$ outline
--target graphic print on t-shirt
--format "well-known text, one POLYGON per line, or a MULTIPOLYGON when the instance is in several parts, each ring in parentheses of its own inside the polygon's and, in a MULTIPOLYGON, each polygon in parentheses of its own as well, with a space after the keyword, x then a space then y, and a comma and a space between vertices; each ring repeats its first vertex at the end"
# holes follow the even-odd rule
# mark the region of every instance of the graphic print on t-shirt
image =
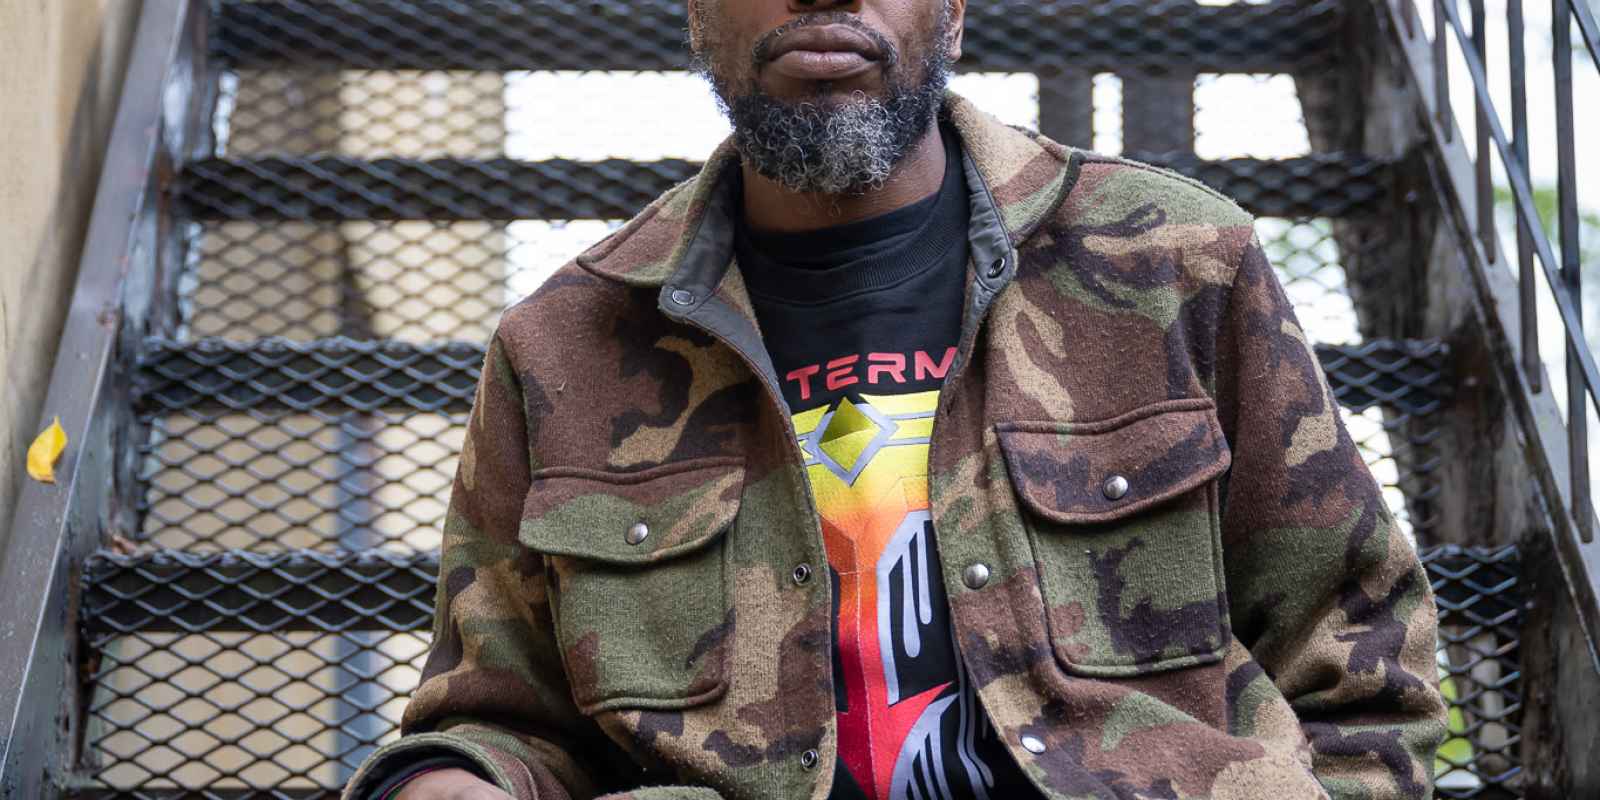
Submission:
POLYGON ((819 512, 834 583, 836 618, 835 672, 841 763, 867 798, 933 800, 988 798, 996 777, 978 751, 978 740, 994 738, 955 650, 930 516, 927 469, 928 447, 939 391, 932 390, 905 394, 861 394, 845 396, 793 416, 819 512))
POLYGON ((740 270, 800 446, 822 526, 834 604, 833 668, 837 729, 837 755, 830 795, 831 800, 1024 800, 1040 796, 987 719, 957 649, 929 506, 928 455, 937 403, 956 367, 970 269, 970 205, 959 138, 942 126, 946 173, 937 193, 879 216, 805 232, 760 231, 738 223, 733 267, 740 270))

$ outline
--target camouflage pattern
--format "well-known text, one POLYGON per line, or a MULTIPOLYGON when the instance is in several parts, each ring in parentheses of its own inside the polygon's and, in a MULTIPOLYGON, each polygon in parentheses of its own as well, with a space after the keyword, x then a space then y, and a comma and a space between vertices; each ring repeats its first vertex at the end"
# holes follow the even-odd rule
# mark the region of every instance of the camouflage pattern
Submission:
MULTIPOLYGON (((1426 798, 1445 717, 1434 666, 1435 612, 1426 577, 1342 424, 1326 381, 1242 210, 1200 185, 1141 164, 1083 153, 1001 125, 952 94, 945 108, 962 137, 972 201, 972 267, 958 360, 942 392, 929 455, 934 522, 959 649, 994 725, 1044 796, 1057 799, 1426 798), (988 582, 968 587, 961 574, 973 563, 989 567, 988 582), (1113 475, 1127 481, 1126 493, 1105 491, 1113 475)), ((349 788, 359 798, 365 777, 441 747, 463 754, 516 797, 761 798, 826 798, 835 758, 828 581, 792 581, 794 566, 826 564, 807 477, 731 252, 734 152, 724 144, 698 178, 676 188, 506 313, 490 346, 446 522, 434 647, 403 723, 408 736, 374 754, 349 788), (650 533, 634 545, 628 531, 642 521, 650 533)))

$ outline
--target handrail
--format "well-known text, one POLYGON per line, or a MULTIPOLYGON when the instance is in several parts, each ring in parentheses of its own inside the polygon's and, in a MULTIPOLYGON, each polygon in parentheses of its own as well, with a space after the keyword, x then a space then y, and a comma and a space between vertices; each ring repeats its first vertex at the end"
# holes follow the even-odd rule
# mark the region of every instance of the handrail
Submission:
MULTIPOLYGON (((1488 88, 1488 79, 1484 63, 1482 0, 1473 0, 1475 29, 1469 36, 1454 0, 1435 0, 1435 7, 1454 32, 1470 74, 1477 106, 1479 153, 1475 162, 1480 236, 1493 238, 1493 204, 1483 202, 1493 194, 1489 158, 1482 145, 1485 137, 1491 138, 1510 182, 1520 231, 1530 240, 1558 308, 1569 353, 1568 381, 1569 389, 1568 427, 1572 437, 1572 492, 1574 508, 1591 508, 1586 438, 1578 439, 1586 431, 1585 396, 1600 414, 1600 370, 1584 336, 1580 305, 1581 280, 1577 223, 1570 23, 1578 7, 1573 0, 1555 0, 1554 68, 1556 75, 1560 229, 1562 242, 1559 258, 1545 231, 1533 195, 1526 156, 1513 151, 1488 88), (1572 381, 1574 371, 1582 381, 1572 381)), ((1534 370, 1538 364, 1536 337, 1524 337, 1524 369, 1534 370)), ((1521 0, 1507 0, 1508 14, 1514 16, 1512 39, 1521 38, 1521 0)), ((1448 111, 1448 79, 1434 82, 1440 108, 1448 111)), ((1520 281, 1532 286, 1534 276, 1526 259, 1519 259, 1520 281)), ((1584 543, 1593 542, 1593 527, 1584 523, 1592 514, 1578 516, 1584 543)), ((1537 305, 1525 304, 1519 310, 1528 317, 1536 320, 1537 305)), ((1446 75, 1445 61, 1436 61, 1439 75, 1446 75)), ((1590 48, 1600 70, 1600 52, 1590 48)), ((1436 42, 1443 40, 1442 32, 1435 31, 1436 42)), ((1525 128, 1517 138, 1526 142, 1525 128)))
POLYGON ((1468 26, 1455 0, 1433 0, 1434 25, 1431 37, 1422 34, 1417 0, 1377 0, 1381 16, 1398 40, 1399 52, 1410 73, 1431 143, 1430 174, 1457 232, 1493 331, 1486 339, 1503 341, 1507 352, 1500 369, 1522 423, 1541 490, 1550 503, 1562 565, 1596 664, 1600 667, 1600 547, 1595 544, 1596 519, 1590 487, 1587 412, 1591 406, 1600 414, 1600 370, 1585 338, 1582 317, 1572 79, 1572 27, 1575 21, 1596 68, 1600 72, 1600 43, 1592 12, 1575 0, 1552 0, 1558 177, 1557 212, 1560 240, 1553 242, 1537 207, 1528 164, 1529 140, 1523 0, 1506 0, 1513 135, 1509 135, 1489 86, 1485 1, 1468 0, 1471 20, 1468 26), (1539 348, 1537 270, 1542 271, 1562 325, 1568 397, 1564 416, 1549 393, 1539 348), (1497 238, 1492 161, 1498 159, 1508 181, 1516 227, 1516 277, 1511 275, 1497 238), (1476 154, 1469 154, 1451 105, 1450 56, 1461 57, 1472 86, 1476 154))
POLYGON ((1600 70, 1600 28, 1591 10, 1586 6, 1574 3, 1569 3, 1575 21, 1584 40, 1586 48, 1594 61, 1597 70, 1600 70))
POLYGON ((53 484, 24 482, 0 561, 0 739, 0 797, 53 798, 67 787, 79 728, 77 633, 73 612, 76 579, 89 553, 106 539, 126 509, 115 494, 134 466, 118 462, 118 454, 137 452, 119 443, 132 432, 126 382, 118 372, 122 349, 142 332, 151 314, 160 312, 158 262, 164 255, 163 188, 191 133, 185 120, 171 116, 187 97, 181 66, 204 58, 203 14, 193 12, 192 0, 146 0, 142 7, 115 121, 110 135, 73 296, 56 356, 44 408, 46 418, 58 415, 69 439, 53 484))
MULTIPOLYGON (((1478 129, 1478 136, 1491 138, 1506 169, 1520 224, 1539 221, 1539 211, 1534 198, 1525 158, 1513 151, 1491 96, 1481 53, 1482 23, 1469 35, 1461 20, 1461 13, 1452 0, 1435 0, 1434 7, 1443 15, 1461 44, 1461 54, 1472 77, 1472 90, 1477 98, 1478 118, 1488 124, 1488 130, 1478 129)), ((1567 286, 1562 271, 1568 263, 1575 264, 1578 257, 1578 242, 1562 243, 1562 258, 1558 259, 1543 226, 1534 223, 1527 232, 1560 311, 1568 345, 1577 351, 1585 386, 1600 387, 1600 372, 1582 330, 1584 324, 1575 299, 1579 286, 1567 286)), ((1574 159, 1568 152, 1573 134, 1571 79, 1569 74, 1565 84, 1557 77, 1557 115, 1565 115, 1565 123, 1558 123, 1558 132, 1565 142, 1562 159, 1563 181, 1569 181, 1574 159)), ((1480 149, 1476 163, 1478 197, 1494 197, 1488 160, 1480 149)), ((1478 236, 1493 239, 1493 204, 1479 202, 1478 236)), ((1562 206, 1562 234, 1578 234, 1576 227, 1566 225, 1566 214, 1571 213, 1576 223, 1578 208, 1575 193, 1569 204, 1563 191, 1562 206)), ((1571 58, 1562 59, 1562 45, 1571 46, 1571 39, 1557 35, 1557 56, 1554 60, 1559 76, 1563 65, 1571 67, 1571 58)), ((1440 107, 1450 109, 1448 83, 1435 81, 1435 92, 1443 84, 1440 107)), ((1518 22, 1522 17, 1522 0, 1506 0, 1507 8, 1516 8, 1518 22)), ((1483 0, 1472 0, 1475 18, 1482 22, 1483 0)), ((1600 398, 1593 392, 1587 392, 1596 413, 1600 413, 1600 398)), ((1525 280, 1533 281, 1533 272, 1525 271, 1525 280)), ((1437 74, 1446 75, 1446 69, 1439 69, 1437 74)), ((1518 141, 1526 141, 1524 130, 1518 141)), ((1555 0, 1558 5, 1571 0, 1555 0)))

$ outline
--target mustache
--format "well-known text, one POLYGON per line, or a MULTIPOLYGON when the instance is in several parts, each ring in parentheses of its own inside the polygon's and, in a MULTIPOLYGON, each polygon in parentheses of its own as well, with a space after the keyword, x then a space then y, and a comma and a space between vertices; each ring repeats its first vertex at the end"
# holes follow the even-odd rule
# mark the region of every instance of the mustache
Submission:
POLYGON ((771 52, 783 36, 802 28, 835 25, 846 27, 867 37, 881 54, 885 71, 891 69, 899 62, 899 52, 883 34, 860 20, 856 15, 841 11, 829 11, 803 15, 781 25, 760 37, 753 48, 752 65, 757 71, 771 60, 771 52))

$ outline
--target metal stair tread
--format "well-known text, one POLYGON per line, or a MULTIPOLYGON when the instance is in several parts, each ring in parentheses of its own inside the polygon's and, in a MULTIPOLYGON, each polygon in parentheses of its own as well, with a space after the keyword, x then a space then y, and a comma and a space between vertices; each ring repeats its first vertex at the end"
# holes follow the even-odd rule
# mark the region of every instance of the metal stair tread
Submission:
POLYGON ((346 630, 425 631, 430 626, 438 563, 438 553, 371 551, 333 553, 305 550, 264 553, 243 551, 191 552, 179 550, 155 550, 126 554, 101 550, 86 562, 82 620, 91 642, 139 632, 199 633, 216 630, 263 632, 301 630, 341 631, 346 630))
MULTIPOLYGON (((175 413, 195 408, 240 410, 265 407, 361 412, 390 408, 437 412, 462 411, 470 408, 485 350, 482 344, 458 342, 417 343, 339 338, 302 342, 276 338, 242 341, 207 339, 187 341, 153 337, 144 341, 135 376, 135 405, 149 413, 175 413)), ((1443 378, 1449 350, 1443 342, 1428 340, 1374 340, 1357 344, 1318 344, 1314 346, 1340 405, 1357 412, 1384 404, 1410 414, 1431 414, 1443 399, 1448 381, 1443 378)))
MULTIPOLYGON (((85 565, 82 620, 91 643, 103 643, 120 636, 148 633, 202 633, 222 631, 367 631, 426 632, 431 623, 439 553, 373 550, 337 552, 295 550, 272 553, 225 551, 202 553, 173 550, 149 550, 130 553, 99 551, 85 565)), ((1425 548, 1421 557, 1433 579, 1445 612, 1476 606, 1477 613, 1495 612, 1494 624, 1506 624, 1518 608, 1516 547, 1468 547, 1441 545, 1425 548), (1492 595, 1483 594, 1485 587, 1458 578, 1461 574, 1488 565, 1507 572, 1507 579, 1496 585, 1492 595)))
MULTIPOLYGON (((686 68, 682 0, 487 0, 468 4, 443 0, 348 0, 336 4, 291 0, 223 0, 211 48, 214 57, 233 68, 330 68, 429 70, 680 70, 686 68), (566 41, 566 47, 538 47, 546 41, 566 41)), ((1041 0, 1023 3, 971 4, 961 68, 992 71, 1030 71, 1055 65, 1076 70, 1145 70, 1165 68, 1214 72, 1285 72, 1324 68, 1336 61, 1343 15, 1338 0, 1281 0, 1216 6, 1185 2, 1150 3, 1139 0, 1041 0)))
MULTIPOLYGON (((693 176, 700 165, 686 160, 633 161, 618 159, 596 161, 439 158, 429 159, 363 158, 326 155, 210 158, 186 163, 177 182, 182 214, 196 220, 399 220, 625 219, 632 216, 663 191, 693 176)), ((1273 217, 1340 217, 1375 212, 1388 191, 1391 163, 1353 153, 1322 153, 1282 159, 1240 158, 1205 160, 1190 154, 1137 154, 1133 157, 1199 180, 1232 197, 1251 213, 1273 217)))
POLYGON ((300 411, 330 407, 360 412, 397 407, 429 413, 469 409, 485 353, 483 344, 460 342, 413 343, 390 340, 325 339, 305 342, 276 338, 242 341, 207 339, 188 341, 153 337, 143 341, 134 380, 134 405, 151 413, 173 412, 196 407, 239 409, 282 407, 300 411))

